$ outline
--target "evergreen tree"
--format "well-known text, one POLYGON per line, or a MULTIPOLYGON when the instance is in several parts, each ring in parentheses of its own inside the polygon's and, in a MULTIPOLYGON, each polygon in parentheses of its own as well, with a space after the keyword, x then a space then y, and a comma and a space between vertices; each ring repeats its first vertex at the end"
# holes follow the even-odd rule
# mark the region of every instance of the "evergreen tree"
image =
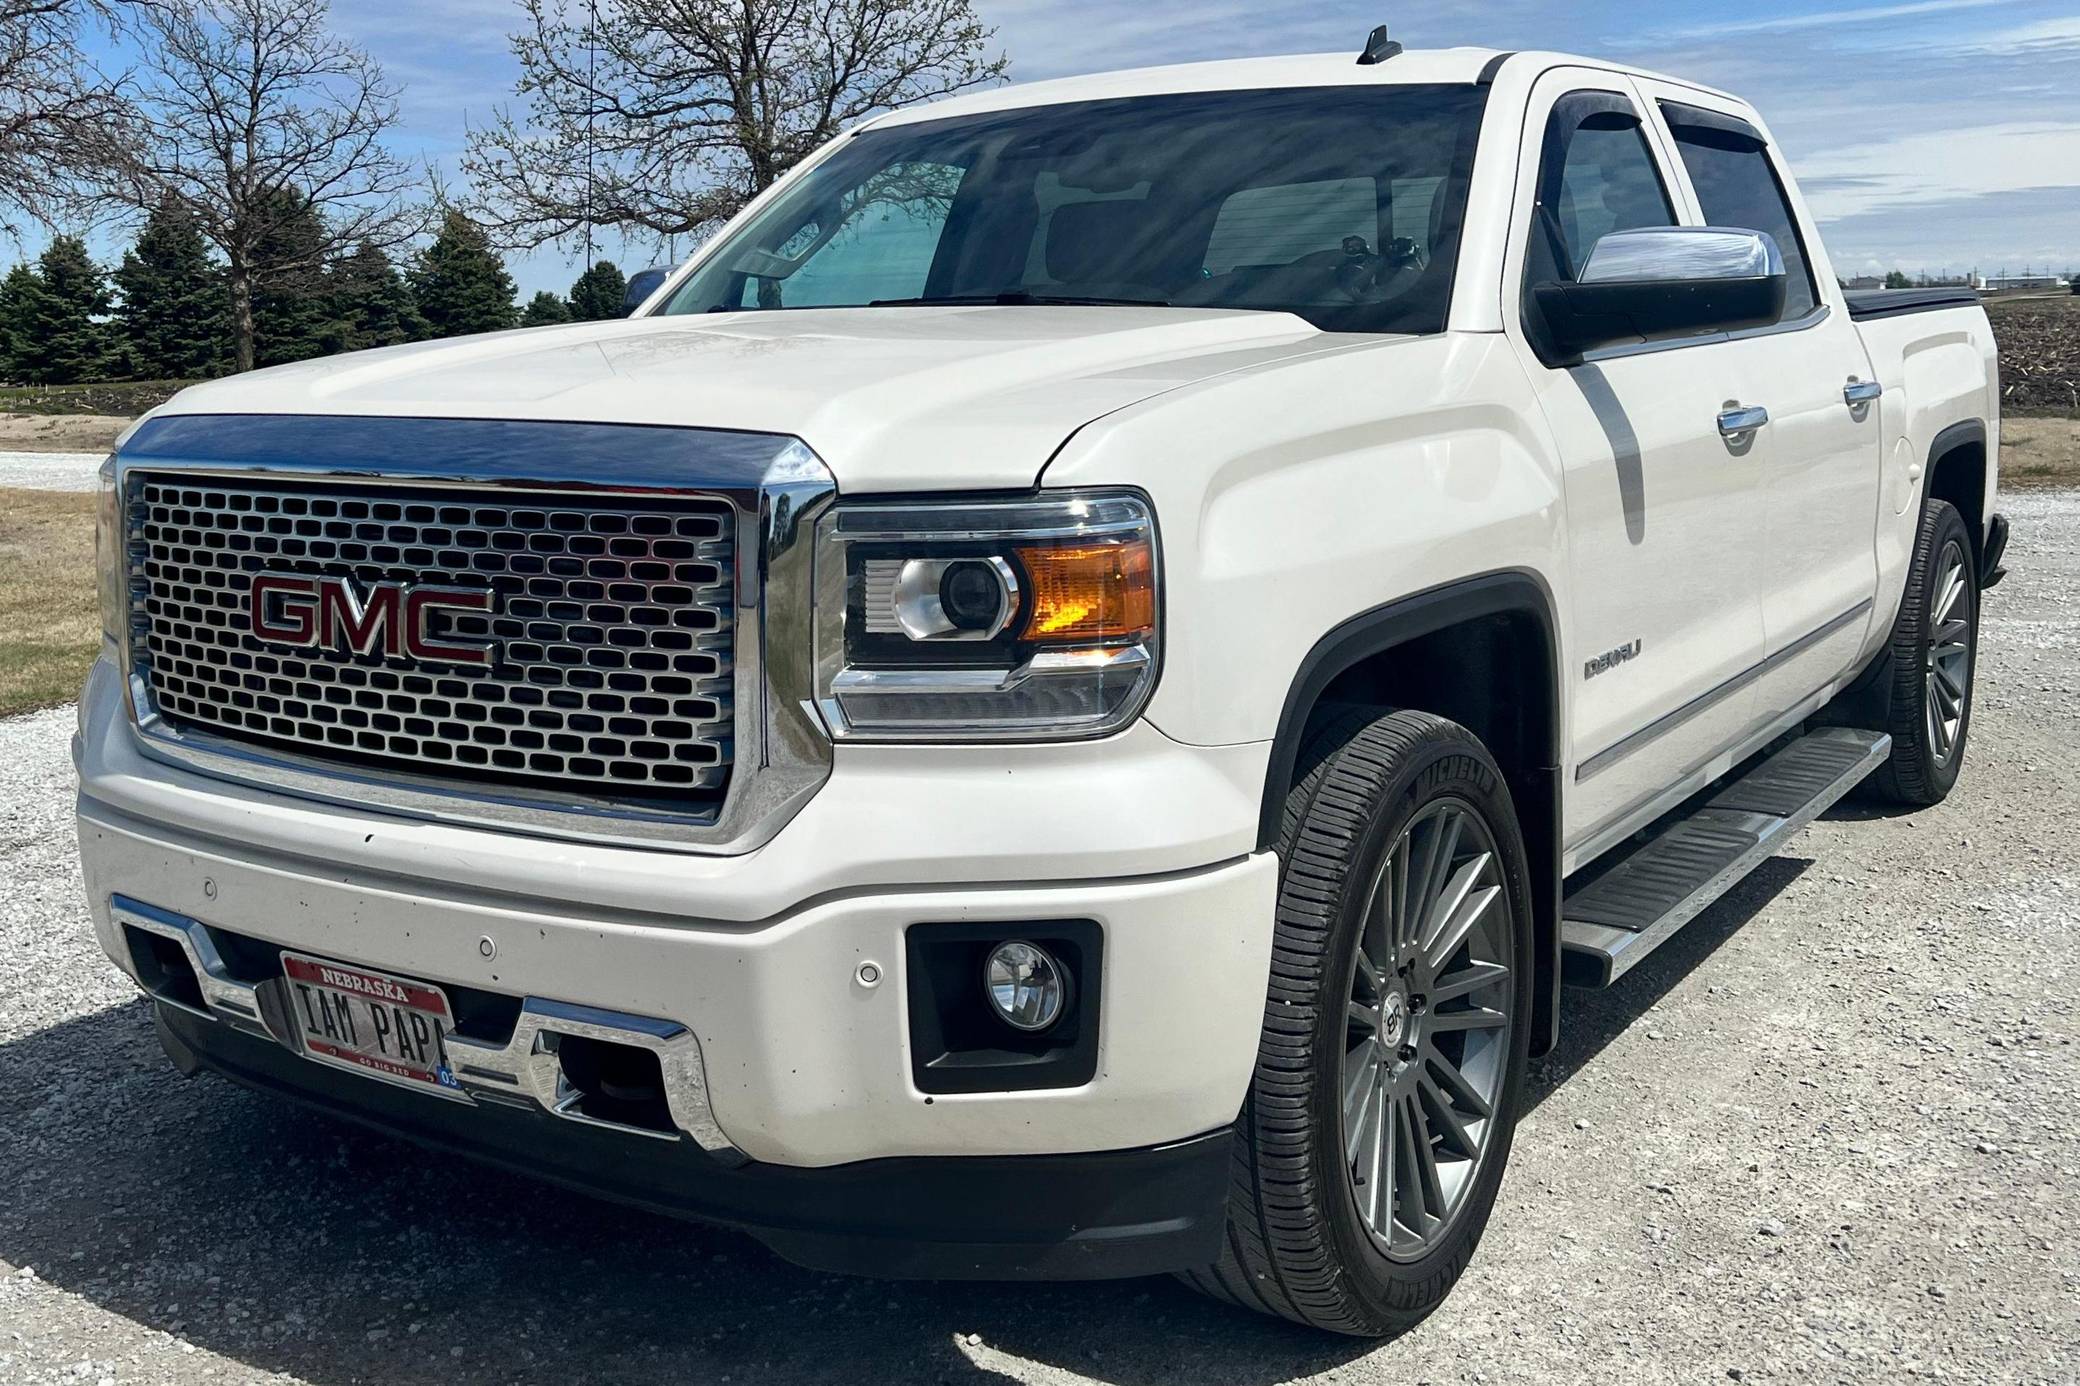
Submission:
POLYGON ((92 261, 79 237, 56 236, 39 260, 34 278, 27 285, 24 339, 18 344, 20 373, 28 383, 63 384, 103 378, 117 362, 114 339, 106 320, 113 303, 104 271, 92 261))
POLYGON ((570 292, 571 319, 578 322, 614 319, 624 317, 624 300, 627 286, 625 277, 611 261, 602 260, 595 263, 574 282, 570 292))
POLYGON ((334 306, 324 267, 327 233, 319 212, 307 197, 291 189, 276 189, 265 196, 275 204, 267 218, 267 232, 257 241, 250 257, 253 264, 274 267, 263 276, 257 276, 252 288, 255 364, 262 367, 298 361, 325 354, 335 333, 332 327, 334 306))
POLYGON ((521 326, 528 327, 563 324, 571 321, 570 307, 564 299, 548 291, 539 291, 529 301, 521 314, 521 326))
POLYGON ((36 296, 40 291, 36 272, 29 264, 17 263, 0 283, 0 375, 10 382, 26 382, 33 340, 30 315, 36 296))
POLYGON ((363 242, 354 253, 334 265, 328 275, 334 319, 327 348, 334 350, 356 350, 414 341, 427 335, 427 326, 402 278, 383 251, 373 243, 363 242))
POLYGON ((512 328, 518 319, 513 302, 516 287, 481 227, 459 210, 447 210, 434 241, 418 256, 407 277, 418 308, 433 336, 441 337, 512 328))
POLYGON ((228 294, 221 270, 211 262, 205 242, 191 216, 169 201, 153 211, 134 247, 126 252, 113 277, 122 299, 115 321, 134 371, 143 379, 191 379, 215 374, 227 365, 231 329, 228 294))

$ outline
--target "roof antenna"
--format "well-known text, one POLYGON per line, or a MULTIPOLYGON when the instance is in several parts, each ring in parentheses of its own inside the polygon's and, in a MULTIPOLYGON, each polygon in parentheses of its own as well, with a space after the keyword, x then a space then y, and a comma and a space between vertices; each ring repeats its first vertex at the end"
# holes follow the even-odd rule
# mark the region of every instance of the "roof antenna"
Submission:
POLYGON ((1382 24, 1373 29, 1367 39, 1363 50, 1356 60, 1358 65, 1367 66, 1380 64, 1402 53, 1404 49, 1402 44, 1389 38, 1388 26, 1382 24))

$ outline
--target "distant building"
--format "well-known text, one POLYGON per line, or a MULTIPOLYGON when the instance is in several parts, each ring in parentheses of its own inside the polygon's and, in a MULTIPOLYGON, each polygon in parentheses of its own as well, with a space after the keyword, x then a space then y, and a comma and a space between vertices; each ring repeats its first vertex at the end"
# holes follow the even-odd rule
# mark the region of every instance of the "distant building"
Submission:
POLYGON ((1880 289, 1884 287, 1884 277, 1867 275, 1854 277, 1842 282, 1845 290, 1854 291, 1880 289))
POLYGON ((1986 276, 1978 286, 1986 293, 2006 293, 2026 291, 2062 291, 2071 288, 2069 281, 2062 276, 2051 274, 2038 275, 2010 275, 1986 276))

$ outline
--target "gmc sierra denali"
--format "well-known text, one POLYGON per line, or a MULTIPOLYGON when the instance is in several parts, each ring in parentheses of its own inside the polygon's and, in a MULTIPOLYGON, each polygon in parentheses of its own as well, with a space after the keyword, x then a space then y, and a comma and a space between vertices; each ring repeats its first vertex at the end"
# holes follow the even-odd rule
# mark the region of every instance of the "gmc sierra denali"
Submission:
POLYGON ((620 320, 399 347, 197 385, 131 429, 103 472, 104 646, 78 713, 79 837, 99 941, 151 998, 170 1058, 419 1140, 429 1174, 471 1156, 662 1211, 732 1224, 811 1267, 921 1277, 1105 1277, 1173 1271, 1238 1304, 1356 1335, 1396 1331, 1436 1305, 1470 1258, 1502 1179, 1528 1059, 1554 1043, 1567 982, 1606 987, 1852 787, 1909 806, 1944 798, 1968 743, 1980 593, 2001 576, 1995 347, 1969 293, 1844 294, 1768 128, 1741 100, 1682 81, 1558 54, 1401 50, 1377 35, 1362 54, 1182 66, 995 90, 871 119, 805 160, 620 320))

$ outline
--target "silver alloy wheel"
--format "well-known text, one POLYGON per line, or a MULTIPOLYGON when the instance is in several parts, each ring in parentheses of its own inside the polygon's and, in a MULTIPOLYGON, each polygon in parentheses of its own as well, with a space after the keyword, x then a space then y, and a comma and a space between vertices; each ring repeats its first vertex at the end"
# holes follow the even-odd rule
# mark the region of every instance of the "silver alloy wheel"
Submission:
POLYGON ((1938 560, 1925 654, 1927 735, 1938 766, 1947 766, 1955 754, 1968 698, 1970 654, 1970 596, 1963 546, 1953 540, 1945 546, 1938 560))
POLYGON ((1410 821, 1388 852, 1369 892, 1352 970, 1340 1083, 1345 1164, 1357 1207, 1376 1244, 1396 1261, 1419 1258, 1451 1227, 1486 1153, 1508 1068, 1515 994, 1511 973, 1516 929, 1492 833, 1481 815, 1463 800, 1442 798, 1410 821))

